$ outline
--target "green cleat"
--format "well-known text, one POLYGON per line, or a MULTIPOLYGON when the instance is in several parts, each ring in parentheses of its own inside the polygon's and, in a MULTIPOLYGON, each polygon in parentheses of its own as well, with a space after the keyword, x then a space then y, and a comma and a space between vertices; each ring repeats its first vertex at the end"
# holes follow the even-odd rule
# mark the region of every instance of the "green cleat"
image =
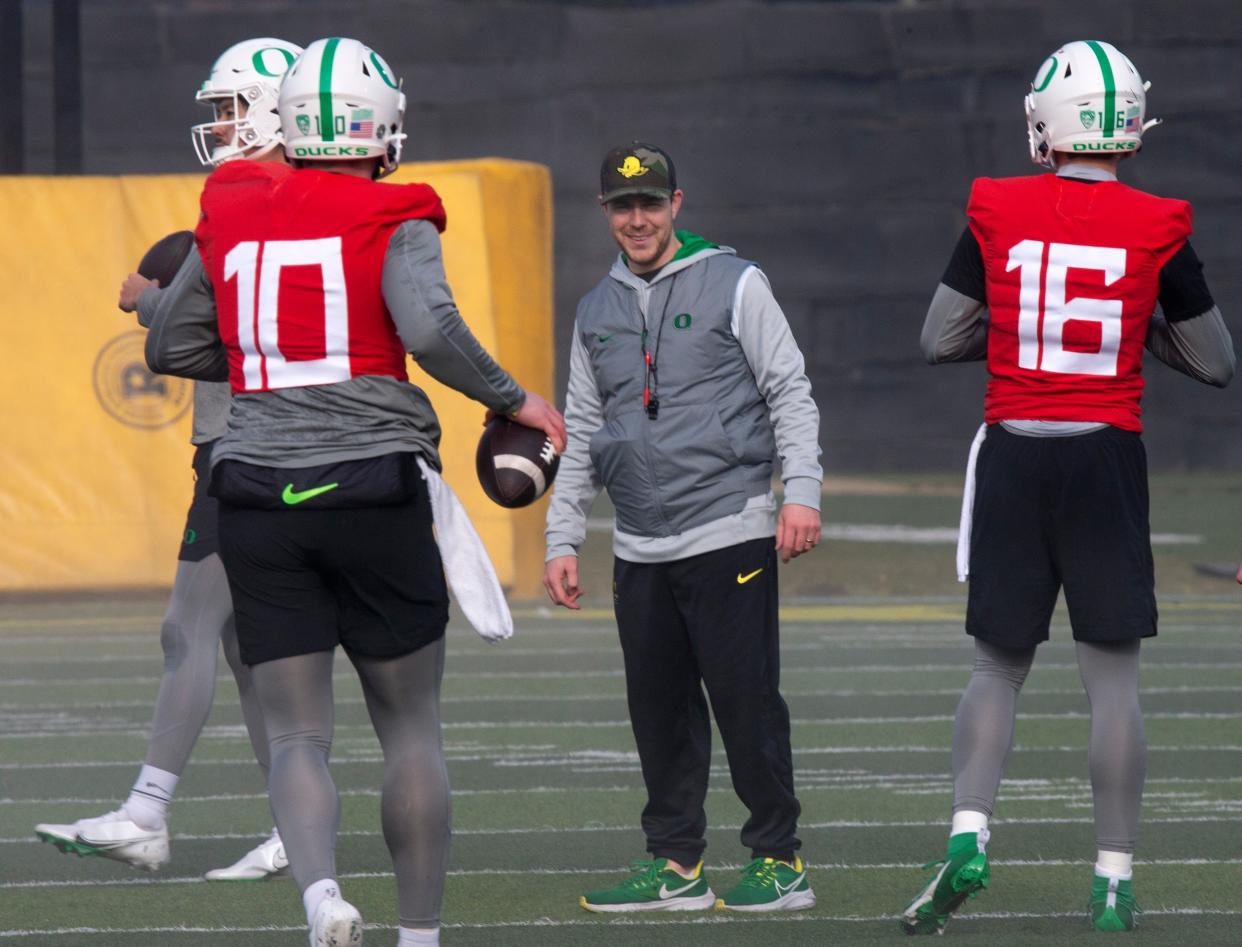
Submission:
POLYGON ((949 838, 947 857, 944 861, 928 863, 924 868, 941 867, 936 875, 903 912, 901 923, 903 930, 910 935, 942 934, 950 915, 966 901, 988 886, 990 874, 985 848, 989 835, 986 830, 978 833, 960 833, 949 838))
POLYGON ((763 911, 790 911, 811 908, 817 903, 801 859, 795 857, 794 864, 767 857, 754 859, 743 868, 740 882, 716 902, 716 908, 726 910, 756 912, 763 911))
POLYGON ((711 907, 715 900, 702 869, 702 861, 697 865, 692 876, 688 878, 669 868, 667 858, 659 858, 652 860, 640 860, 632 863, 633 875, 613 887, 590 892, 578 899, 580 906, 590 912, 613 913, 660 910, 673 911, 699 910, 711 907))
POLYGON ((1093 880, 1088 906, 1088 911, 1094 930, 1104 932, 1123 932, 1133 930, 1137 925, 1141 910, 1134 897, 1131 880, 1095 874, 1093 880))

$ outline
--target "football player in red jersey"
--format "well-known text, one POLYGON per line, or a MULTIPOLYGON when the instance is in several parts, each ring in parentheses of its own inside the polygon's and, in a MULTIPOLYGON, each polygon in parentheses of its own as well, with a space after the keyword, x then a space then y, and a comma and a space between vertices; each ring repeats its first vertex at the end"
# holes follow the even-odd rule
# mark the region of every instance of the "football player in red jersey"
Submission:
POLYGON ((1092 718, 1089 752, 1098 851, 1089 904, 1091 924, 1100 931, 1130 931, 1138 913, 1130 880, 1145 769, 1145 743, 1138 691, 1140 639, 1155 636, 1157 615, 1149 531, 1146 461, 1140 434, 1143 347, 1172 367, 1210 385, 1227 385, 1235 369, 1232 343, 1189 242, 1192 208, 1182 201, 1154 197, 1117 182, 1118 164, 1137 153, 1146 128, 1145 85, 1131 61, 1107 42, 1068 42, 1041 64, 1026 100, 1032 160, 1056 172, 1032 177, 975 180, 967 209, 968 222, 926 316, 921 343, 929 363, 988 359, 985 422, 971 451, 958 560, 959 578, 970 577, 966 630, 977 642, 974 669, 957 711, 953 735, 954 807, 947 854, 937 873, 905 910, 901 925, 911 934, 940 934, 952 911, 988 883, 988 821, 1013 736, 1017 697, 1039 643, 1046 640, 1058 592, 1063 589, 1092 718))
MULTIPOLYGON (((218 652, 222 647, 237 682, 243 718, 260 767, 267 774, 268 750, 260 711, 247 668, 241 663, 234 629, 232 601, 218 551, 216 502, 206 491, 209 460, 214 442, 226 430, 229 401, 227 384, 203 382, 194 385, 193 429, 195 488, 187 517, 171 596, 160 632, 165 664, 153 713, 146 758, 128 797, 120 809, 67 824, 40 823, 35 834, 66 852, 107 857, 145 870, 159 869, 170 857, 170 840, 166 817, 180 778, 213 704, 218 652)), ((195 97, 213 110, 213 119, 191 128, 196 153, 203 165, 216 166, 231 160, 285 162, 277 103, 281 76, 303 49, 284 40, 267 37, 244 40, 220 54, 195 97)), ((288 866, 278 833, 274 833, 229 867, 208 871, 207 880, 258 880, 281 872, 288 866)), ((149 325, 162 291, 156 282, 133 272, 121 286, 120 309, 137 314, 140 325, 149 325)))
POLYGON ((554 407, 521 387, 483 350, 460 318, 445 279, 439 239, 446 213, 429 186, 378 184, 400 161, 405 98, 386 61, 356 39, 331 38, 314 41, 288 71, 278 105, 292 167, 251 163, 226 164, 210 176, 202 194, 196 269, 183 269, 157 311, 146 349, 152 370, 198 378, 229 378, 233 392, 229 428, 213 453, 212 492, 220 501, 221 552, 232 590, 242 659, 251 667, 272 751, 268 795, 307 914, 312 947, 361 943, 362 918, 340 894, 333 855, 340 803, 326 764, 332 737, 333 649, 341 643, 358 672, 385 761, 381 820, 397 878, 401 946, 436 944, 449 836, 449 791, 440 742, 439 697, 448 603, 440 550, 431 528, 437 498, 439 425, 427 396, 405 378, 407 351, 436 379, 548 435, 559 453, 565 446, 564 421, 554 407))

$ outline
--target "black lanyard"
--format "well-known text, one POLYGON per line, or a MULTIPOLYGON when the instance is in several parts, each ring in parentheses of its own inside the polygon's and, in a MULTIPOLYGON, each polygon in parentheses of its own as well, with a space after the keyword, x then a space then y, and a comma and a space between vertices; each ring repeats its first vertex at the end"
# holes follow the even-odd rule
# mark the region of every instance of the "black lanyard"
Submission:
POLYGON ((659 401, 656 395, 658 384, 658 375, 656 358, 660 344, 662 329, 675 284, 677 274, 675 272, 669 280, 669 289, 663 304, 657 326, 654 348, 649 351, 646 346, 649 331, 644 327, 641 336, 641 346, 645 371, 642 405, 650 420, 656 420, 659 412, 659 401))

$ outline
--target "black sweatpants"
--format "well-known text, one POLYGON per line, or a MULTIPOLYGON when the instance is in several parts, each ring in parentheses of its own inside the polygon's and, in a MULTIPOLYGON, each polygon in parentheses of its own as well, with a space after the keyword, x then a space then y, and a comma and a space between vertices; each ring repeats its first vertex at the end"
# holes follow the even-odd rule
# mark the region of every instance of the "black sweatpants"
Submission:
POLYGON ((704 809, 711 758, 711 729, 704 686, 725 747, 734 789, 751 814, 741 830, 741 841, 756 856, 791 860, 801 843, 795 834, 800 807, 794 793, 788 708, 779 692, 779 671, 777 559, 772 538, 764 538, 676 561, 650 564, 615 560, 615 609, 625 664, 629 710, 648 796, 641 820, 650 854, 688 865, 697 864, 705 848, 706 815, 704 809))

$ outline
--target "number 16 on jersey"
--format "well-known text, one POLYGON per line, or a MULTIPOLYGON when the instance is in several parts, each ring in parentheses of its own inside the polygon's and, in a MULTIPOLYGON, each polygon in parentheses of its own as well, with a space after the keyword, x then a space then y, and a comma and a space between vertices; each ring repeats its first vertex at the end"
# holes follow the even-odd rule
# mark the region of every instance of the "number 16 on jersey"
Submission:
POLYGON ((1116 376, 1122 335, 1122 301, 1082 297, 1067 298, 1067 270, 1072 269, 1102 272, 1104 286, 1110 286, 1125 275, 1126 249, 1038 241, 1027 239, 1010 247, 1006 271, 1018 269, 1020 280, 1018 332, 1018 360, 1020 368, 1057 373, 1116 376), (1098 335, 1099 343, 1096 351, 1086 351, 1087 346, 1065 347, 1066 327, 1075 322, 1079 334, 1098 335))

